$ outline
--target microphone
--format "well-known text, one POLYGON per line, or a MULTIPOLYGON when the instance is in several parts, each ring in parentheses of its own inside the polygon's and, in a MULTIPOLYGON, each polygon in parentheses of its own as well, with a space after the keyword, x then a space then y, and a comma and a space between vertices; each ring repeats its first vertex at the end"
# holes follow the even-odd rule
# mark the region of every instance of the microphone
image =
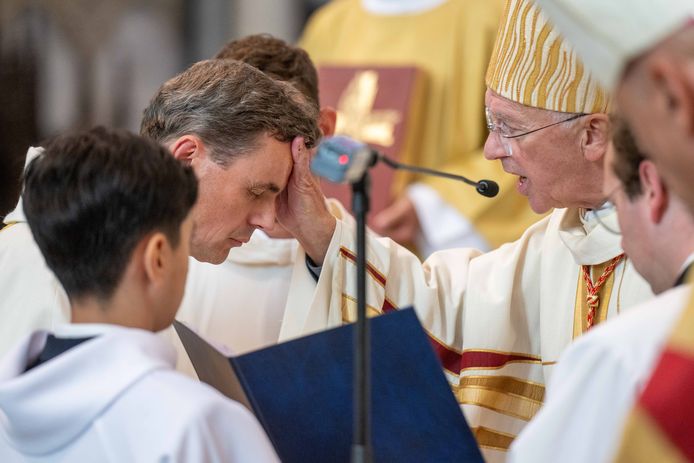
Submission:
POLYGON ((365 144, 344 136, 334 136, 326 138, 320 142, 316 154, 311 163, 311 168, 314 173, 334 183, 355 183, 361 180, 368 169, 380 161, 394 169, 414 172, 457 180, 475 187, 477 192, 486 197, 495 197, 499 191, 499 185, 494 181, 485 179, 475 182, 463 176, 422 167, 418 167, 400 163, 387 157, 383 154, 365 144))

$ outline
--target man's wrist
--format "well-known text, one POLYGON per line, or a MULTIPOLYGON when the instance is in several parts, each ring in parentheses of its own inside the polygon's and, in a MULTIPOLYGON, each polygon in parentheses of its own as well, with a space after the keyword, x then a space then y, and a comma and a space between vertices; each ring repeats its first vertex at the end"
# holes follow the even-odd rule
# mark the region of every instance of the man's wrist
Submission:
POLYGON ((314 226, 312 230, 299 240, 305 252, 316 265, 322 266, 336 227, 336 220, 331 214, 320 221, 320 225, 314 226))

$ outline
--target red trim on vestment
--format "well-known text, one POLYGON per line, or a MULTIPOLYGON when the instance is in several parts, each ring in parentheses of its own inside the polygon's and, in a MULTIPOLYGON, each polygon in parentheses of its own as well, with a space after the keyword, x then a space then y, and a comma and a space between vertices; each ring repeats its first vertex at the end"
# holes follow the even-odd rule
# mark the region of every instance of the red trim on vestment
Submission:
MULTIPOLYGON (((461 354, 455 351, 450 349, 433 337, 427 333, 429 339, 433 349, 438 358, 445 369, 456 374, 460 374, 460 368, 461 354)), ((386 298, 383 303, 382 310, 383 313, 388 313, 399 309, 386 298)))
POLYGON ((499 368, 504 366, 509 363, 523 361, 540 362, 539 358, 531 356, 511 353, 493 352, 478 350, 465 350, 461 356, 460 369, 477 368, 499 368))
MULTIPOLYGON (((367 272, 376 280, 382 285, 385 286, 386 282, 386 278, 374 267, 369 263, 367 262, 366 266, 367 268, 367 272)), ((344 257, 356 264, 356 255, 347 249, 341 246, 340 250, 340 254, 344 257)))
MULTIPOLYGON (((443 367, 447 370, 455 374, 459 374, 461 370, 461 354, 449 348, 436 339, 429 335, 429 338, 433 348, 443 367)), ((377 269, 367 262, 367 271, 369 275, 385 287, 387 280, 377 269)), ((340 247, 340 255, 356 264, 356 256, 351 251, 344 247, 340 247)), ((384 314, 399 309, 386 298, 381 309, 384 314)))
POLYGON ((689 461, 694 461, 694 434, 689 424, 694 413, 694 357, 670 350, 666 350, 662 355, 650 381, 639 400, 639 404, 659 425, 662 431, 689 461))
POLYGON ((397 307, 395 306, 386 298, 384 301, 382 308, 382 312, 385 313, 393 312, 393 311, 397 310, 397 307))

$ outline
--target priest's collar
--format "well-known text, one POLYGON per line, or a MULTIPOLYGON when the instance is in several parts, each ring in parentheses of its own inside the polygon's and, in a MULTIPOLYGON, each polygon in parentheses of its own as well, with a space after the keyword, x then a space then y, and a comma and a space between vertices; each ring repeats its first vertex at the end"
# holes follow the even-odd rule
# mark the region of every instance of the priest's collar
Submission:
POLYGON ((559 226, 559 235, 561 240, 571 253, 576 263, 580 265, 594 265, 603 263, 615 257, 623 252, 621 248, 621 236, 609 231, 606 227, 600 224, 603 223, 614 229, 618 229, 616 209, 612 205, 593 210, 571 208, 563 210, 563 214, 559 226))
POLYGON ((611 202, 607 201, 600 206, 601 207, 590 209, 579 208, 580 214, 580 219, 587 233, 589 233, 598 226, 602 226, 614 234, 621 235, 616 218, 616 210, 614 206, 611 202))

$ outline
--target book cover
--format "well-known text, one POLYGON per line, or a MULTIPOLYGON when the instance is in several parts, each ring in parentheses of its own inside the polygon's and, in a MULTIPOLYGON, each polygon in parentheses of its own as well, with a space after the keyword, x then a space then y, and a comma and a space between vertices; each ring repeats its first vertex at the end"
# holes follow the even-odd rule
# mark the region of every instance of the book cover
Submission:
MULTIPOLYGON (((353 326, 347 325, 238 356, 227 358, 184 325, 176 321, 175 326, 200 379, 250 408, 263 426, 283 462, 349 462, 352 439, 352 348, 353 326)), ((405 309, 370 319, 372 355, 371 421, 374 462, 483 462, 480 451, 444 376, 441 367, 413 310, 405 309)))

